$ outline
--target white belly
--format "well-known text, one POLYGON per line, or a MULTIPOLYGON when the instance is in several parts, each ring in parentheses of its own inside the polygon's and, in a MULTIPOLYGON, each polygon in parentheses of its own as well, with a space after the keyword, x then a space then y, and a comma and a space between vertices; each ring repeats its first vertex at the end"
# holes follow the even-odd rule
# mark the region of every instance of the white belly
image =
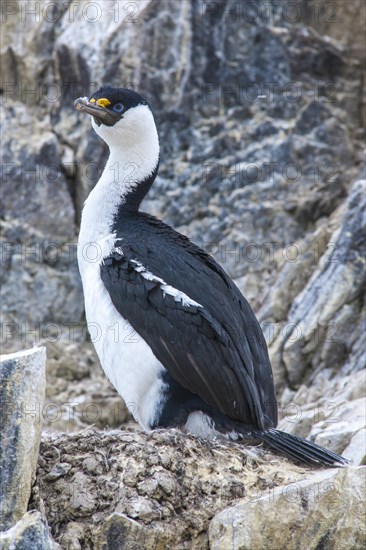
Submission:
POLYGON ((84 290, 86 317, 91 339, 95 347, 103 369, 107 376, 124 400, 129 410, 144 429, 150 428, 162 405, 159 401, 163 393, 164 384, 159 375, 164 369, 144 340, 134 330, 127 320, 122 317, 114 306, 100 276, 100 268, 99 263, 84 265, 80 265, 84 290))

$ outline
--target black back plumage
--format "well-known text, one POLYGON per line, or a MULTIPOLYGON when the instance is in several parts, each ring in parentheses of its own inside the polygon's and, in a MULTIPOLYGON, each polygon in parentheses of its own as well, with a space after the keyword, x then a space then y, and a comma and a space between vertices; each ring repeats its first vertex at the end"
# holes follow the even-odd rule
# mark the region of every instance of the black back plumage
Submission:
POLYGON ((113 229, 117 237, 116 247, 123 253, 117 252, 105 259, 101 269, 101 276, 115 307, 131 324, 151 348, 154 354, 177 382, 228 417, 242 422, 249 427, 264 429, 277 426, 277 409, 271 368, 266 345, 261 329, 248 303, 234 284, 215 260, 185 237, 152 216, 139 212, 124 212, 117 216, 113 229), (158 280, 147 280, 138 269, 136 261, 153 275, 184 294, 202 306, 185 305, 164 291, 158 280))

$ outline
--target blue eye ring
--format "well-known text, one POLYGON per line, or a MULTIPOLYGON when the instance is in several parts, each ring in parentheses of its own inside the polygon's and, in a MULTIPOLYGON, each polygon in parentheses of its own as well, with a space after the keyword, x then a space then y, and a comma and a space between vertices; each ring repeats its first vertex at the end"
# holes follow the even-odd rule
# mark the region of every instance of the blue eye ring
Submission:
POLYGON ((112 108, 115 112, 120 113, 122 113, 124 109, 124 105, 121 103, 116 103, 112 108))

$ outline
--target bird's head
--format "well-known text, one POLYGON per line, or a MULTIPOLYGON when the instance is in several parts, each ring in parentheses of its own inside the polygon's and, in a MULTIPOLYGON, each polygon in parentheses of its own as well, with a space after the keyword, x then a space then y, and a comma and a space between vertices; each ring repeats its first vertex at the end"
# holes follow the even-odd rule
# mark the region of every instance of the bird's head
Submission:
POLYGON ((147 137, 157 135, 154 119, 148 102, 139 94, 136 91, 124 88, 116 88, 109 86, 102 86, 88 98, 82 97, 75 100, 74 105, 76 109, 90 114, 92 118, 92 125, 96 133, 111 147, 115 146, 124 148, 137 146, 147 137))

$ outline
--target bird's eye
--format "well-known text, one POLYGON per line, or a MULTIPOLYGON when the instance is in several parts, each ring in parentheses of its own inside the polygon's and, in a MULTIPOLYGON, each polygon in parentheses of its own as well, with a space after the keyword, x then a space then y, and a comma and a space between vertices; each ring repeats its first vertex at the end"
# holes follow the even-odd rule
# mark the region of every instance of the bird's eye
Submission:
POLYGON ((123 112, 124 108, 124 105, 121 103, 116 103, 113 107, 112 109, 116 112, 119 113, 123 112))

